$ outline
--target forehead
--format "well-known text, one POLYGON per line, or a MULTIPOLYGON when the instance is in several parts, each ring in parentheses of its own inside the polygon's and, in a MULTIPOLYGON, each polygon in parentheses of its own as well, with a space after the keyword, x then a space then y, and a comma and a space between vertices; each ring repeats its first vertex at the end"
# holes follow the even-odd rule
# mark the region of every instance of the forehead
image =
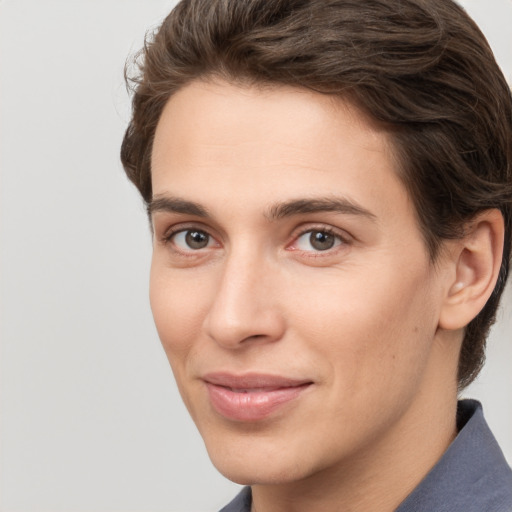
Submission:
POLYGON ((244 87, 222 82, 193 82, 172 96, 163 112, 156 130, 152 158, 153 195, 178 195, 210 206, 216 201, 218 205, 227 204, 246 212, 251 205, 258 206, 298 198, 337 195, 347 196, 356 203, 379 201, 378 208, 390 209, 399 196, 403 204, 408 203, 407 193, 398 177, 389 134, 384 127, 372 121, 349 101, 303 89, 282 86, 268 87, 244 87))
MULTIPOLYGON (((170 98, 163 111, 156 130, 152 159, 153 165, 158 166, 159 161, 168 152, 173 152, 176 158, 176 146, 183 150, 195 144, 197 149, 210 147, 213 153, 216 146, 239 146, 242 154, 245 144, 257 143, 264 149, 277 149, 278 144, 289 144, 290 148, 301 143, 306 156, 313 144, 328 145, 332 140, 334 127, 343 128, 343 140, 338 140, 339 146, 352 144, 370 151, 391 154, 392 147, 389 135, 383 126, 366 115, 351 102, 341 98, 318 93, 303 88, 275 85, 261 85, 241 86, 222 81, 195 81, 181 89, 170 98), (308 140, 311 144, 304 145, 308 140)), ((203 154, 193 153, 199 157, 203 154)))

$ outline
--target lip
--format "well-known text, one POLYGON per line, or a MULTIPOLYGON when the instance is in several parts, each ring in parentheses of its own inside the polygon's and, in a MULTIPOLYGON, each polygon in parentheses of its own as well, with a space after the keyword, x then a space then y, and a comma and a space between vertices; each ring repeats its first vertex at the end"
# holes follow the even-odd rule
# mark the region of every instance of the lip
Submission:
POLYGON ((313 382, 309 380, 296 379, 279 376, 253 373, 241 375, 234 375, 226 373, 211 373, 203 376, 208 392, 210 401, 214 409, 221 415, 228 419, 245 422, 251 422, 260 421, 268 417, 301 395, 313 382))

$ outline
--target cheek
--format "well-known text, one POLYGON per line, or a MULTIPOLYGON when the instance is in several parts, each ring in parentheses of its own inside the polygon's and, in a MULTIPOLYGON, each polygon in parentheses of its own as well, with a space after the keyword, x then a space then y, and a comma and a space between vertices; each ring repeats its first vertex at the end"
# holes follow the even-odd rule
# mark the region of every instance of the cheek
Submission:
POLYGON ((388 272, 384 269, 373 274, 371 279, 358 277, 355 270, 331 280, 307 299, 307 304, 296 303, 295 309, 302 313, 297 318, 298 330, 305 333, 311 348, 328 364, 330 378, 336 381, 335 389, 341 389, 356 396, 383 390, 400 392, 399 387, 405 388, 416 385, 427 362, 436 326, 436 312, 429 287, 430 278, 427 270, 408 276, 398 272, 388 272))
POLYGON ((179 273, 153 263, 151 268, 150 285, 150 303, 155 323, 160 339, 174 371, 178 370, 178 365, 185 359, 192 348, 193 342, 197 338, 203 323, 203 311, 208 310, 207 294, 205 294, 205 287, 196 280, 189 279, 185 273, 179 273))

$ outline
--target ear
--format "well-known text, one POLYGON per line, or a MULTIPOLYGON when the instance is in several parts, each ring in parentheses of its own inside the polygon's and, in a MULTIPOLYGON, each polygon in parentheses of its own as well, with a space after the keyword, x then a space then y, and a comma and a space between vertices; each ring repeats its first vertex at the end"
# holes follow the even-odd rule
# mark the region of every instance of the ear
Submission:
POLYGON ((462 239, 454 241, 450 259, 453 264, 454 272, 450 272, 450 276, 446 293, 439 319, 439 327, 448 330, 454 330, 463 328, 473 320, 483 308, 493 291, 498 278, 502 259, 504 240, 504 222, 501 212, 495 208, 482 212, 466 225, 465 235, 462 239))

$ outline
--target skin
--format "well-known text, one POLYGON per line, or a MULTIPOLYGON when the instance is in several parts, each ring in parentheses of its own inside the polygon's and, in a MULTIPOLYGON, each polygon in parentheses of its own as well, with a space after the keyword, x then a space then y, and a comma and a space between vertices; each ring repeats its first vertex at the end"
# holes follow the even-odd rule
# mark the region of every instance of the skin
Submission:
MULTIPOLYGON (((472 316, 470 285, 485 272, 474 271, 477 262, 489 261, 455 241, 445 246, 434 266, 429 258, 408 193, 399 179, 388 133, 348 102, 304 90, 285 87, 242 87, 219 81, 193 82, 174 95, 166 105, 156 131, 152 158, 153 202, 150 207, 154 236, 150 299, 156 325, 184 401, 203 438, 214 465, 229 479, 253 486, 253 510, 394 510, 441 456, 456 433, 455 423, 457 362, 465 321, 472 316), (307 380, 312 383, 300 396, 261 421, 234 421, 218 413, 212 405, 203 377, 211 371, 241 375, 254 372, 307 380), (305 204, 325 200, 342 202, 342 210, 306 212, 296 206, 285 211, 279 206, 298 200, 305 204), (321 251, 309 239, 313 230, 330 235, 333 247, 321 251), (187 246, 191 231, 201 231, 205 247, 187 246)), ((488 220, 481 221, 476 241, 494 247, 488 220)), ((483 305, 487 288, 478 294, 483 305)), ((490 283, 496 272, 485 274, 490 283)))

